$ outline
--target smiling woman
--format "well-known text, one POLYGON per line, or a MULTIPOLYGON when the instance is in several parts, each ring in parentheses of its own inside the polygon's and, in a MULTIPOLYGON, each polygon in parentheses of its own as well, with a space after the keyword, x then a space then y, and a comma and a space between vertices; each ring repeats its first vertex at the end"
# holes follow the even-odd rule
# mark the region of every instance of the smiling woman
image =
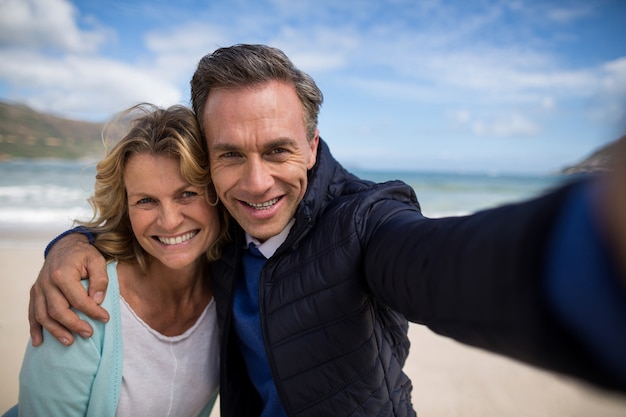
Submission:
MULTIPOLYGON (((128 158, 124 172, 124 184, 126 189, 128 205, 128 214, 134 237, 141 248, 148 256, 147 269, 166 269, 182 271, 197 268, 197 262, 214 243, 220 231, 219 217, 216 208, 208 203, 206 187, 190 185, 180 174, 179 160, 165 155, 154 155, 141 153, 128 158)), ((145 294, 158 284, 148 279, 139 282, 147 287, 141 292, 142 296, 137 302, 146 302, 145 294)), ((171 284, 189 286, 182 278, 196 279, 195 274, 185 277, 178 273, 179 280, 171 284)), ((147 278, 156 274, 144 271, 147 278)), ((161 313, 154 318, 164 318, 161 313)))
POLYGON ((215 196, 208 170, 208 158, 193 112, 178 105, 165 110, 141 104, 131 110, 141 112, 133 121, 130 130, 98 164, 94 193, 90 200, 95 212, 92 220, 80 223, 95 236, 95 246, 105 255, 110 285, 103 304, 112 318, 105 324, 90 320, 95 332, 88 340, 80 338, 67 350, 46 333, 47 342, 38 348, 28 347, 20 373, 19 410, 21 415, 65 415, 130 416, 142 414, 157 415, 168 409, 176 416, 208 416, 217 396, 219 371, 218 332, 208 264, 219 256, 221 243, 226 239, 226 217, 215 196))

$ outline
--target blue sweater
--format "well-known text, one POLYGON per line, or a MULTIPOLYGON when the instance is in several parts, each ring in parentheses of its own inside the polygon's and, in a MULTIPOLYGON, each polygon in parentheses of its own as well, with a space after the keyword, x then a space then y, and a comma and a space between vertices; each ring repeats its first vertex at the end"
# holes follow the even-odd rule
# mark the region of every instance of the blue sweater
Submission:
POLYGON ((116 263, 110 263, 107 268, 109 277, 109 284, 106 297, 101 306, 110 313, 110 322, 105 324, 79 313, 80 317, 90 323, 94 331, 93 336, 87 339, 77 337, 71 347, 64 346, 44 330, 44 343, 39 347, 35 348, 28 344, 20 373, 19 408, 20 415, 31 416, 73 416, 114 417, 119 398, 122 379, 122 332, 119 302, 119 288, 116 271, 116 263))

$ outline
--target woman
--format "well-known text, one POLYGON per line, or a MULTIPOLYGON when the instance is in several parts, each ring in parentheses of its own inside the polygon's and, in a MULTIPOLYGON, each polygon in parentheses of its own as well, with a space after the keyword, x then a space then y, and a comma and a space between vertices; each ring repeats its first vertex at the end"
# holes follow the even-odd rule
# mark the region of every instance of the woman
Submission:
POLYGON ((217 395, 219 382, 218 329, 207 264, 219 256, 220 244, 226 239, 227 217, 224 210, 217 207, 218 200, 210 180, 207 154, 194 114, 186 107, 176 106, 164 110, 141 104, 127 111, 142 111, 143 115, 133 121, 130 132, 98 163, 94 195, 89 199, 95 214, 91 221, 78 223, 94 232, 96 246, 108 259, 109 288, 103 306, 109 311, 111 318, 107 325, 84 317, 95 329, 90 339, 79 338, 69 350, 48 334, 42 347, 33 348, 29 343, 20 374, 19 415, 108 416, 208 416, 217 395))

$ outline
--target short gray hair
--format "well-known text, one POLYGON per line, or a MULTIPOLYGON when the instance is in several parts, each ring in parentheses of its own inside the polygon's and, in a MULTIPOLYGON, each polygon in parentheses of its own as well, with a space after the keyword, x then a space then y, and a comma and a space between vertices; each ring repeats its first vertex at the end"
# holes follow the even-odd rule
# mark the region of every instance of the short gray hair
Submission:
POLYGON ((210 91, 215 88, 234 88, 254 86, 270 81, 282 81, 293 85, 302 104, 304 121, 308 140, 312 140, 317 129, 319 112, 323 99, 322 93, 312 78, 304 72, 296 68, 283 51, 266 45, 239 44, 228 47, 220 48, 202 58, 191 80, 191 95, 192 107, 198 119, 201 128, 204 133, 203 115, 210 91))

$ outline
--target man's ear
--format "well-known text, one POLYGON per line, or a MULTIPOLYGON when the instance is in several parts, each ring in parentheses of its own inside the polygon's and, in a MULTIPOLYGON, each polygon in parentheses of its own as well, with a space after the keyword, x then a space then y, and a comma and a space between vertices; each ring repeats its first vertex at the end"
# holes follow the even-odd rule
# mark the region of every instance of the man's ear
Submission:
POLYGON ((315 136, 309 141, 310 151, 311 152, 310 157, 309 164, 308 162, 307 169, 310 170, 314 166, 316 162, 317 152, 319 141, 319 129, 316 129, 315 134, 315 136))

